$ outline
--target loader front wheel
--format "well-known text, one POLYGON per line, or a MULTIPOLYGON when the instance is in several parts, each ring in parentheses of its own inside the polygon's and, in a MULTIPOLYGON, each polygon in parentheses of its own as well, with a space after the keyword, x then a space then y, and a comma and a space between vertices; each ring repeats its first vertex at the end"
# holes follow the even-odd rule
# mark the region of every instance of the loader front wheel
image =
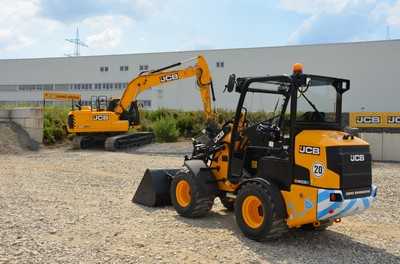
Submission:
POLYGON ((178 214, 184 217, 193 218, 201 217, 207 214, 212 208, 215 196, 210 195, 207 191, 207 186, 201 186, 199 185, 204 184, 195 179, 194 175, 187 169, 183 169, 176 174, 171 183, 170 196, 171 194, 171 201, 174 207, 178 214))
POLYGON ((277 216, 276 207, 272 198, 272 193, 260 183, 253 182, 244 185, 239 191, 235 203, 235 216, 237 224, 245 236, 253 240, 262 241, 274 239, 282 235, 283 232, 287 229, 284 221, 277 216))

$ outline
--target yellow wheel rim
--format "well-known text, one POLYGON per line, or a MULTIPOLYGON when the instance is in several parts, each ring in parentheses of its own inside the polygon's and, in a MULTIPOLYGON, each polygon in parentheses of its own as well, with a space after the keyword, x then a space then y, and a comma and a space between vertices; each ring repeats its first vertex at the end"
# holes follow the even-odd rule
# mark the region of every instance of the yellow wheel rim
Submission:
POLYGON ((246 197, 242 205, 242 213, 243 219, 246 225, 254 229, 258 228, 263 224, 264 220, 263 208, 261 200, 256 196, 252 195, 247 197, 246 197))
POLYGON ((191 189, 189 184, 186 180, 183 180, 179 181, 176 187, 176 197, 178 204, 182 207, 186 207, 190 204, 191 200, 191 189))

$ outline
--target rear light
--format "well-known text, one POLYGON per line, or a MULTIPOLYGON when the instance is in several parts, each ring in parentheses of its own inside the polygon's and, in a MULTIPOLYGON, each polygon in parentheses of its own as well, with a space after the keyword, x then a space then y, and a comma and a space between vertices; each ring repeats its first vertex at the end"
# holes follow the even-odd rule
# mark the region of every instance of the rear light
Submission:
POLYGON ((330 201, 333 202, 339 202, 343 201, 343 199, 340 193, 331 193, 330 196, 330 201))

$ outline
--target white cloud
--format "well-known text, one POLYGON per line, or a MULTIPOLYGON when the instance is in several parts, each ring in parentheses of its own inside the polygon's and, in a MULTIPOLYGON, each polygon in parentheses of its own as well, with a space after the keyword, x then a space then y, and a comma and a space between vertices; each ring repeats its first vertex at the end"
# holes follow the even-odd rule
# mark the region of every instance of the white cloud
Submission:
POLYGON ((385 26, 389 25, 394 28, 400 28, 400 0, 397 0, 394 4, 388 1, 364 0, 280 0, 281 7, 287 10, 306 15, 304 21, 290 34, 289 43, 293 44, 300 43, 323 43, 362 40, 376 40, 385 38, 385 26))
POLYGON ((327 13, 332 14, 341 12, 347 8, 350 8, 358 5, 369 4, 376 2, 376 0, 280 0, 281 5, 284 9, 295 12, 300 13, 308 14, 323 13, 327 13))
POLYGON ((387 21, 388 25, 394 26, 396 27, 400 27, 400 0, 398 0, 390 9, 389 7, 387 21))
POLYGON ((89 33, 86 41, 90 48, 101 49, 108 49, 117 47, 121 42, 124 34, 127 30, 127 28, 133 25, 134 21, 130 18, 126 16, 97 16, 85 19, 82 24, 86 29, 89 33))
POLYGON ((319 15, 314 15, 303 21, 303 22, 289 37, 288 43, 290 44, 294 44, 298 42, 302 35, 309 33, 312 29, 313 28, 313 24, 319 19, 319 15))
MULTIPOLYGON (((138 19, 149 18, 157 14, 166 4, 160 0, 71 0, 67 1, 63 0, 0 0, 0 53, 3 53, 1 57, 7 57, 11 54, 21 52, 21 54, 32 54, 31 56, 37 56, 23 50, 32 47, 40 47, 41 43, 46 44, 50 42, 54 45, 59 45, 78 24, 81 30, 87 37, 85 39, 93 50, 100 49, 108 49, 118 47, 124 36, 136 22, 130 16, 138 19), (79 14, 74 17, 75 13, 79 14)), ((61 44, 50 53, 55 54, 63 54, 67 50, 71 50, 69 45, 67 49, 61 44)), ((35 49, 42 54, 49 54, 43 49, 35 49)))
POLYGON ((37 15, 39 11, 39 0, 2 0, 0 11, 0 51, 7 52, 16 50, 28 47, 34 43, 38 38, 46 33, 51 32, 60 25, 58 23, 48 19, 43 18, 37 15))

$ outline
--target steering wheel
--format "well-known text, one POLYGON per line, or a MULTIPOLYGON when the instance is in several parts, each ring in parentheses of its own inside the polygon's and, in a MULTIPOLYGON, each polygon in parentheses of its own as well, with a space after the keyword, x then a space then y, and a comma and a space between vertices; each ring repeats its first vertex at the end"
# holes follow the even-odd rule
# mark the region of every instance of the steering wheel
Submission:
POLYGON ((302 115, 301 119, 307 122, 307 121, 312 122, 324 122, 325 120, 325 113, 321 112, 315 112, 308 111, 310 112, 306 112, 302 115))

